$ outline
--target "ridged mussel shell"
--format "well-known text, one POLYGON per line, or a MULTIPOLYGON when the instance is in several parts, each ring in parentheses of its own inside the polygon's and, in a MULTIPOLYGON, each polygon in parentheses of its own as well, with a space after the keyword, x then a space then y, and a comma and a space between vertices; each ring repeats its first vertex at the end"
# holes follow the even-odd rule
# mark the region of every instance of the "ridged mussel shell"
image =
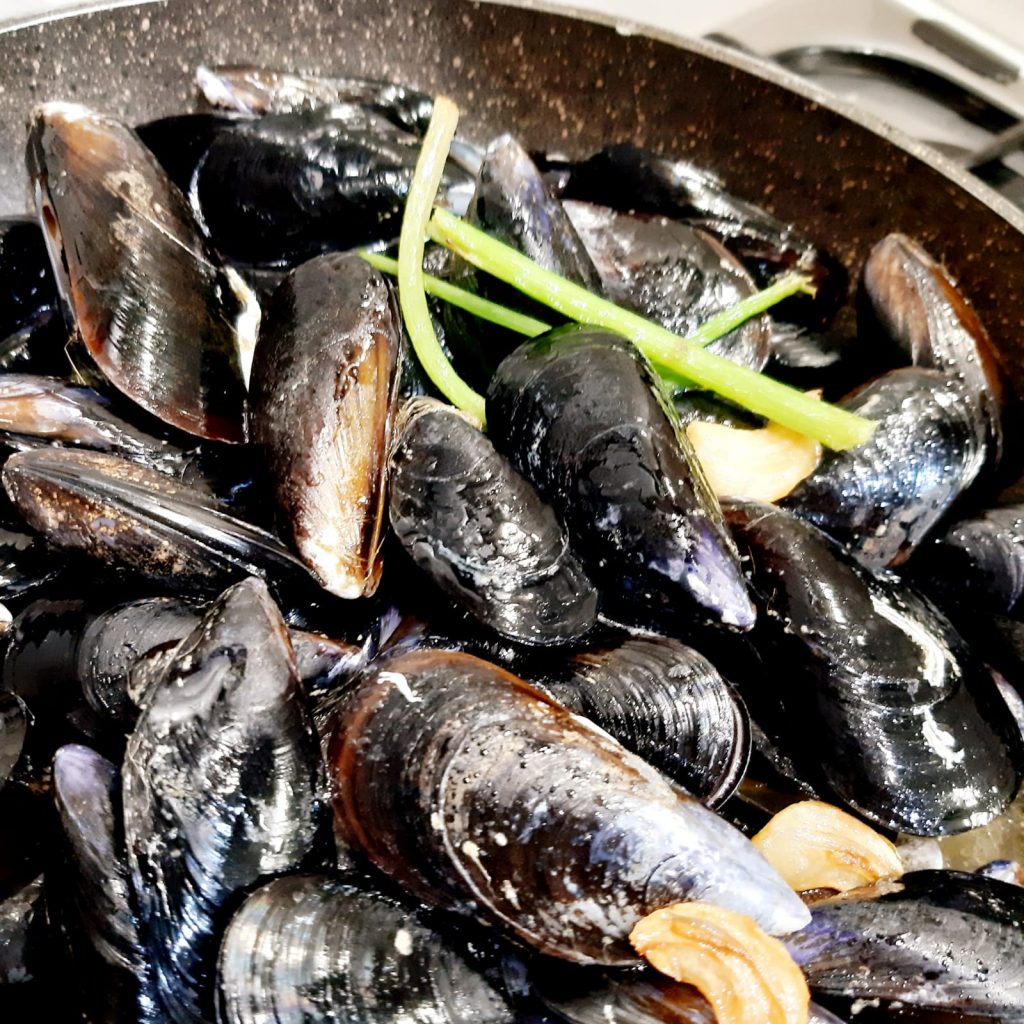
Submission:
POLYGON ((52 262, 85 349, 106 378, 133 401, 171 425, 201 437, 235 442, 243 440, 245 392, 238 354, 238 321, 246 305, 237 281, 225 273, 200 234, 185 199, 137 136, 117 120, 71 104, 46 104, 35 111, 30 128, 27 161, 52 262))
POLYGON ((789 950, 800 965, 816 998, 835 1000, 846 1008, 881 1005, 892 1013, 924 1013, 949 1014, 949 1020, 1017 1021, 1024 1018, 1024 888, 981 876, 948 871, 922 871, 812 904, 810 925, 785 940, 789 950))
POLYGON ((425 650, 380 659, 338 707, 331 724, 329 763, 334 783, 335 826, 352 847, 422 900, 472 912, 486 923, 502 925, 543 952, 584 963, 635 963, 625 937, 639 918, 657 907, 687 899, 704 899, 748 913, 770 932, 788 932, 806 920, 804 907, 741 834, 600 731, 507 672, 465 653, 425 650))
POLYGON ((209 594, 246 575, 257 575, 273 581, 310 579, 304 565, 273 535, 230 514, 226 507, 196 489, 177 482, 159 472, 106 453, 66 449, 44 449, 13 454, 1 473, 6 490, 28 523, 57 548, 82 552, 109 566, 131 570, 181 591, 209 594))
POLYGON ((824 778, 840 799, 872 821, 892 830, 921 835, 943 835, 978 826, 998 815, 1018 792, 1023 764, 1021 735, 988 670, 935 607, 895 577, 869 574, 813 526, 780 509, 762 503, 729 501, 723 505, 740 549, 748 561, 752 591, 758 606, 758 625, 751 639, 762 661, 752 672, 762 677, 740 684, 754 718, 786 752, 824 778))
POLYGON ((299 1024, 311 1021, 335 1024, 508 1024, 513 1016, 500 995, 454 946, 426 922, 422 915, 374 889, 318 875, 299 875, 274 880, 251 894, 233 916, 220 947, 217 1020, 223 1024, 299 1024))
POLYGON ((674 626, 691 622, 694 612, 740 628, 749 628, 755 618, 732 542, 722 522, 719 506, 691 447, 646 360, 625 339, 591 327, 561 328, 525 343, 500 363, 487 396, 488 429, 496 447, 531 481, 559 515, 577 552, 614 615, 648 628, 660 619, 674 626))
POLYGON ((582 651, 570 658, 564 666, 555 665, 543 679, 527 675, 535 684, 566 706, 601 727, 625 747, 648 762, 710 807, 718 807, 732 794, 747 768, 751 743, 747 711, 741 700, 713 665, 698 652, 671 638, 638 636, 582 651))
POLYGON ((373 594, 382 570, 379 556, 386 505, 385 480, 402 353, 402 325, 395 295, 380 274, 354 254, 329 254, 306 262, 287 276, 266 308, 253 361, 251 388, 251 434, 262 449, 281 510, 301 557, 327 590, 347 599, 373 594))
POLYGON ((990 452, 984 423, 964 383, 933 369, 904 368, 883 375, 838 403, 845 409, 878 422, 873 434, 867 442, 848 450, 827 452, 818 468, 785 498, 783 504, 848 547, 861 563, 874 570, 901 563, 946 514, 960 495, 980 476, 990 452))
POLYGON ((123 775, 124 822, 131 878, 140 911, 142 937, 152 965, 157 998, 169 1020, 194 1024, 209 1020, 213 1013, 215 958, 223 917, 236 893, 266 876, 300 869, 311 855, 321 830, 322 769, 317 742, 296 674, 294 659, 283 622, 261 582, 250 579, 227 590, 176 652, 160 687, 151 693, 128 744, 123 775))
POLYGON ((454 408, 426 399, 410 401, 401 414, 391 464, 390 517, 393 530, 409 555, 448 595, 490 629, 515 642, 537 645, 558 644, 580 639, 596 624, 597 593, 569 546, 569 540, 555 516, 533 488, 494 447, 489 438, 454 408))

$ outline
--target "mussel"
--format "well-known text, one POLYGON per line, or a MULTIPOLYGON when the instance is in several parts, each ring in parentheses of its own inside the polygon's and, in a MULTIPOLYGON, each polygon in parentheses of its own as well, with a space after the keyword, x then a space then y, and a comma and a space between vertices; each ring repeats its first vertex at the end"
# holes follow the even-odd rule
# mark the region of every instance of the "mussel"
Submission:
POLYGON ((805 929, 785 939, 788 948, 803 970, 814 995, 853 1010, 868 1005, 909 1013, 944 1013, 957 1020, 1014 1021, 1024 1019, 1024 891, 1018 886, 977 875, 943 871, 924 871, 812 904, 812 921, 805 929))
POLYGON ((260 581, 247 580, 226 591, 175 653, 160 687, 151 693, 128 744, 123 771, 124 824, 132 885, 139 905, 142 940, 149 953, 158 1003, 170 1021, 198 1024, 211 1018, 218 930, 229 899, 264 876, 302 868, 313 855, 323 824, 321 813, 322 775, 318 746, 298 682, 293 655, 281 616, 260 581))
POLYGON ((21 758, 25 746, 26 736, 29 727, 30 715, 25 702, 16 694, 0 691, 0 788, 2 788, 21 758))
POLYGON ((902 563, 981 473, 990 453, 985 426, 966 384, 934 369, 904 368, 885 374, 842 400, 841 407, 877 421, 877 426, 870 440, 850 450, 827 452, 818 469, 793 490, 783 504, 848 547, 866 567, 877 569, 902 563))
POLYGON ((44 877, 40 875, 0 902, 0 1000, 9 1000, 10 986, 27 984, 45 975, 45 958, 47 954, 45 932, 45 912, 43 894, 44 877))
POLYGON ((211 593, 249 573, 277 581, 310 578, 304 566, 275 536, 234 516, 216 500, 161 473, 107 453, 62 449, 20 452, 9 459, 2 470, 4 486, 26 521, 56 548, 85 553, 109 566, 128 569, 187 592, 211 593))
POLYGON ((331 724, 330 755, 336 827, 351 846, 421 899, 471 912, 487 923, 501 925, 544 952, 582 963, 630 963, 635 960, 625 940, 630 928, 650 909, 694 897, 744 911, 776 934, 800 927, 806 913, 800 902, 737 831, 591 725, 505 671, 470 655, 425 649, 378 660, 339 705, 331 724))
POLYGON ((50 914, 63 934, 79 995, 79 1004, 94 1024, 142 1024, 160 1019, 153 1003, 147 956, 140 942, 129 878, 121 819, 120 773, 114 765, 85 746, 64 746, 57 751, 53 766, 54 794, 61 824, 64 856, 56 860, 48 875, 47 902, 50 914))
MULTIPOLYGON (((607 207, 567 200, 562 206, 596 266, 606 297, 685 337, 718 312, 753 294, 757 288, 747 271, 718 241, 704 232, 667 218, 620 213, 607 207)), ((710 350, 755 369, 762 370, 769 357, 772 335, 767 317, 756 317, 708 345, 710 350)))
POLYGON ((899 357, 915 365, 936 369, 958 378, 974 401, 985 424, 994 462, 998 461, 1002 445, 1002 373, 988 334, 973 308, 946 271, 917 243, 903 234, 889 234, 873 247, 863 267, 861 334, 879 330, 895 346, 899 357))
POLYGON ((541 645, 562 643, 582 638, 596 621, 597 594, 569 546, 568 540, 552 511, 483 434, 457 410, 427 398, 408 403, 401 416, 392 461, 390 515, 393 531, 414 561, 448 594, 489 628, 516 642, 541 645))
POLYGON ((396 1021, 423 1021, 432 1024, 508 1024, 513 1016, 498 991, 420 914, 370 886, 319 875, 299 875, 274 880, 251 894, 234 914, 221 945, 218 976, 218 1021, 225 1024, 298 1024, 311 1020, 328 1024, 391 1024, 396 1021))
POLYGON ((795 758, 824 779, 840 799, 870 820, 891 829, 919 835, 941 835, 976 827, 995 817, 1016 795, 1024 764, 1021 734, 988 671, 934 606, 894 577, 869 574, 811 525, 774 506, 751 502, 727 502, 723 506, 741 552, 747 559, 759 620, 752 640, 763 663, 751 668, 750 674, 772 672, 771 678, 739 680, 755 720, 795 758))
POLYGON ((201 236, 183 196, 135 134, 114 119, 71 104, 50 103, 34 112, 26 155, 50 257, 85 351, 105 377, 122 393, 172 426, 208 439, 243 441, 245 391, 239 362, 240 326, 249 301, 239 277, 226 274, 201 236))
POLYGON ((735 791, 746 769, 751 747, 748 715, 741 700, 712 664, 695 650, 670 638, 637 636, 578 652, 563 665, 555 664, 543 678, 526 677, 563 704, 598 725, 629 750, 646 760, 710 807, 718 807, 735 791))
POLYGON ((42 231, 36 222, 28 218, 0 218, 0 278, 3 282, 3 298, 0 302, 0 339, 6 339, 28 328, 38 327, 51 317, 59 313, 59 298, 42 231))
POLYGON ((495 444, 532 483, 558 513, 585 568, 599 586, 614 616, 646 626, 659 621, 674 625, 691 622, 694 611, 743 630, 755 619, 735 550, 721 519, 719 507, 688 442, 649 365, 630 343, 620 337, 589 327, 566 326, 525 343, 501 363, 487 395, 488 427, 495 444))
POLYGON ((380 551, 386 504, 385 480, 402 354, 402 322, 394 294, 381 275, 354 254, 327 254, 303 264, 286 278, 267 307, 254 358, 251 386, 251 434, 262 449, 280 507, 301 557, 328 591, 351 599, 374 593, 381 574, 380 551))

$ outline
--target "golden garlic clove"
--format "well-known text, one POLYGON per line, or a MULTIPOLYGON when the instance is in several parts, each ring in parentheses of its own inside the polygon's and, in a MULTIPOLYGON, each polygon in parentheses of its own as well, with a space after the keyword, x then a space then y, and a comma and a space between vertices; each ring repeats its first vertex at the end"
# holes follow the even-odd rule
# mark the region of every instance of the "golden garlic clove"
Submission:
POLYGON ((903 872, 903 865, 895 846, 872 828, 840 809, 820 801, 809 800, 795 803, 776 814, 752 841, 766 859, 797 892, 818 889, 829 889, 841 892, 867 885, 884 878, 898 878, 903 872))
POLYGON ((773 502, 785 497, 817 468, 822 456, 822 446, 810 438, 774 423, 760 429, 739 429, 712 422, 694 421, 687 425, 686 432, 712 488, 718 497, 729 497, 773 502))
POLYGON ((808 1018, 809 991, 803 975, 781 941, 769 936, 748 916, 701 901, 674 904, 645 916, 633 929, 629 938, 636 951, 658 970, 678 981, 696 987, 713 1007, 718 1024, 804 1024, 808 1018))

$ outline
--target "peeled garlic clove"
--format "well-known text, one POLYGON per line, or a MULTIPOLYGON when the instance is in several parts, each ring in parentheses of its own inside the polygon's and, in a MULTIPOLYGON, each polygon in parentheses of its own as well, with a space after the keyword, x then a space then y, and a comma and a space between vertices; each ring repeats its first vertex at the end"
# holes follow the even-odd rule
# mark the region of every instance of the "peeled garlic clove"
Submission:
POLYGON ((895 846, 872 828, 840 809, 819 801, 808 800, 795 803, 776 814, 752 840, 760 852, 797 892, 818 889, 829 889, 841 892, 871 884, 880 879, 901 877, 904 866, 895 846))
POLYGON ((700 901, 672 905, 645 916, 634 928, 629 938, 636 951, 658 970, 678 981, 695 986, 712 1006, 718 1024, 805 1024, 808 1018, 809 992, 802 973, 782 943, 766 934, 748 916, 700 901))
POLYGON ((762 429, 739 429, 712 422, 694 421, 687 425, 686 433, 693 446, 710 485, 717 496, 774 502, 786 496, 803 480, 814 472, 822 458, 822 447, 814 440, 772 422, 762 429))

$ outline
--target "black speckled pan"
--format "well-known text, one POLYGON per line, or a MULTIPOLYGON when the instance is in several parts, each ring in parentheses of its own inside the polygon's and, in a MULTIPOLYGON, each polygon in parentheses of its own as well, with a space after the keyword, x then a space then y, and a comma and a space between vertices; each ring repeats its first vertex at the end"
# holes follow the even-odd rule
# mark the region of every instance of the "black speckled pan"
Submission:
POLYGON ((718 171, 736 192, 762 203, 781 217, 798 223, 856 271, 872 243, 887 231, 900 230, 915 236, 944 260, 961 280, 1008 361, 1019 393, 1024 386, 1024 214, 929 150, 774 69, 704 42, 624 33, 614 27, 532 9, 450 0, 170 0, 160 3, 103 10, 33 25, 0 35, 0 211, 22 210, 26 203, 23 124, 32 104, 45 99, 74 99, 138 121, 185 108, 192 100, 192 72, 197 63, 253 63, 312 72, 341 72, 402 80, 426 90, 447 92, 460 103, 469 122, 492 130, 512 128, 530 145, 578 155, 607 142, 628 140, 687 156, 718 171))

